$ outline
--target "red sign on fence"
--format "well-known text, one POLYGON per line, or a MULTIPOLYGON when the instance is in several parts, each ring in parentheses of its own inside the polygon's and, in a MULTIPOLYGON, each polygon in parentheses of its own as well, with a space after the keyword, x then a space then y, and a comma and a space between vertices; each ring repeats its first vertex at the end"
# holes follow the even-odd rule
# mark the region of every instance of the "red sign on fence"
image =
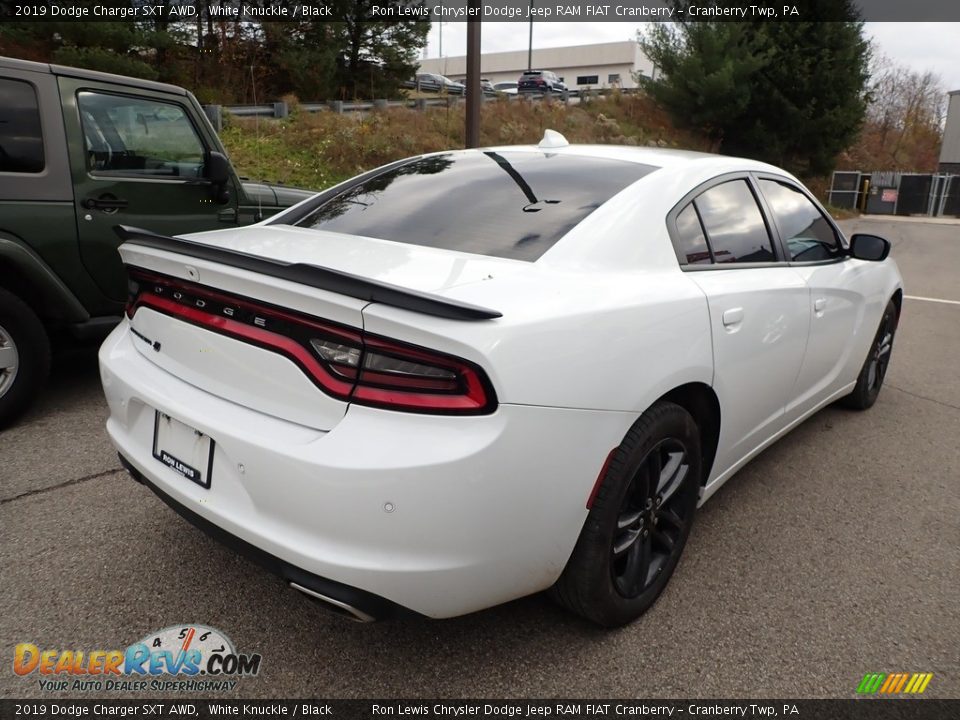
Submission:
POLYGON ((895 189, 883 189, 881 197, 881 201, 885 203, 894 203, 897 201, 898 191, 895 189))

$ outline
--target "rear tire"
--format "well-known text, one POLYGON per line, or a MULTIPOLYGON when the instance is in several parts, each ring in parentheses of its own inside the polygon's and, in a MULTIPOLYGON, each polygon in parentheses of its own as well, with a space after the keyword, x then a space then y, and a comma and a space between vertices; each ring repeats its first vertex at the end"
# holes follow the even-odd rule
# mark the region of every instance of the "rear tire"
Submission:
POLYGON ((876 335, 871 345, 866 359, 858 376, 857 383, 851 394, 841 399, 840 404, 851 409, 862 410, 870 409, 876 401, 882 386, 889 363, 898 322, 899 312, 895 303, 890 299, 885 309, 876 335))
POLYGON ((48 375, 50 366, 50 344, 46 331, 36 314, 18 297, 0 288, 0 428, 7 426, 20 416, 35 399, 48 375))
POLYGON ((702 469, 699 433, 696 423, 687 411, 672 402, 658 402, 641 416, 615 451, 574 550, 562 575, 549 594, 559 604, 589 620, 606 627, 621 626, 639 617, 653 604, 665 587, 678 562, 691 528, 699 492, 702 469))

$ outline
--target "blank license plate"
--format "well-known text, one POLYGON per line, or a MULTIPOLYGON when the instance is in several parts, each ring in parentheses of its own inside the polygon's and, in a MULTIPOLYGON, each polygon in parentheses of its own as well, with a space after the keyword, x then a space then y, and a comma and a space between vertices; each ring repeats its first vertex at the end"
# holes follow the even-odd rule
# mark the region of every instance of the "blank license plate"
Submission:
POLYGON ((210 437, 173 418, 155 410, 155 423, 153 447, 153 456, 166 466, 190 480, 206 488, 210 487, 215 443, 210 437))

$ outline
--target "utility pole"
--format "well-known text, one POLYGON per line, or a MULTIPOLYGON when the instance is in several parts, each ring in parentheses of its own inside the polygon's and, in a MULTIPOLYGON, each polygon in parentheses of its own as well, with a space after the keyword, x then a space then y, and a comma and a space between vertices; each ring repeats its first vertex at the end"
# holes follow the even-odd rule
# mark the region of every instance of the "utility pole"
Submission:
MULTIPOLYGON (((465 136, 465 147, 470 148, 478 147, 480 143, 480 111, 483 100, 481 84, 481 21, 477 19, 467 21, 467 79, 465 136)), ((480 0, 469 0, 468 7, 472 9, 471 17, 479 18, 480 0)))
POLYGON ((533 26, 533 14, 534 0, 530 0, 530 13, 529 32, 528 55, 528 71, 532 69, 532 48, 533 26))

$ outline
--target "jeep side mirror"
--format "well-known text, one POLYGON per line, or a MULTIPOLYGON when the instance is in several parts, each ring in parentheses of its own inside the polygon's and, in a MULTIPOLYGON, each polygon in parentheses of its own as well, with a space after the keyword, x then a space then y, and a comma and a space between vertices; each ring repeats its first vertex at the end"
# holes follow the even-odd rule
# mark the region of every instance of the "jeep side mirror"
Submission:
POLYGON ((891 248, 890 242, 885 239, 878 236, 867 234, 854 234, 851 239, 849 255, 857 259, 869 261, 882 261, 888 256, 891 248))
POLYGON ((219 204, 225 204, 229 202, 230 196, 227 186, 230 176, 230 164, 227 158, 221 153, 211 150, 207 155, 204 170, 204 176, 210 182, 212 199, 219 204))

